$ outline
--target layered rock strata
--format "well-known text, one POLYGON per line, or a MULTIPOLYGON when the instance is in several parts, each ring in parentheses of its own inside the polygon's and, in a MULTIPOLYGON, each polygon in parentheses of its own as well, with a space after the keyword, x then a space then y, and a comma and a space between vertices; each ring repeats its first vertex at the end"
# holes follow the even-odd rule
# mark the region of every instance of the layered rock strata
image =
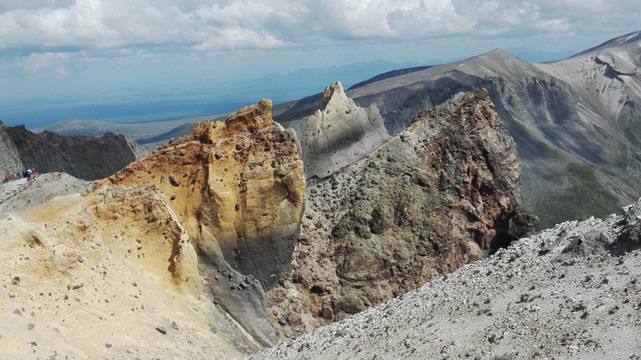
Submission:
POLYGON ((303 197, 306 186, 302 163, 298 155, 297 140, 294 131, 286 131, 271 119, 271 102, 265 99, 256 105, 242 109, 231 115, 223 122, 200 123, 192 135, 166 145, 143 160, 133 164, 102 182, 125 185, 152 184, 157 186, 179 218, 200 254, 200 273, 205 277, 216 302, 220 304, 263 346, 275 344, 276 337, 267 319, 264 289, 271 289, 290 267, 293 248, 297 238, 303 205, 303 197))
POLYGON ((493 104, 484 90, 458 95, 443 105, 422 112, 407 129, 362 159, 324 180, 311 185, 307 191, 308 199, 302 222, 302 232, 294 254, 293 269, 278 287, 269 292, 269 315, 281 338, 292 338, 320 326, 348 316, 415 288, 437 275, 451 272, 463 265, 478 260, 489 252, 532 229, 537 220, 521 212, 519 205, 521 167, 514 142, 499 120, 493 104))

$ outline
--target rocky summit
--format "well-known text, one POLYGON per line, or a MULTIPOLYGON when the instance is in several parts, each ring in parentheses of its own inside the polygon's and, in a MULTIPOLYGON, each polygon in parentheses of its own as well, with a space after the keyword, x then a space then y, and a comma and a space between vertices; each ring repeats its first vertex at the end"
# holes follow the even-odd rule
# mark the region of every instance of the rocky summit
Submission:
POLYGON ((295 249, 292 271, 283 278, 278 286, 268 292, 269 315, 275 328, 284 339, 296 337, 317 327, 341 319, 411 290, 435 277, 477 260, 533 229, 537 223, 535 218, 522 212, 519 206, 520 176, 521 169, 514 142, 502 125, 486 91, 458 95, 444 104, 421 113, 405 131, 381 145, 367 156, 325 179, 309 183, 300 239, 295 249))
POLYGON ((29 183, 24 180, 9 183, 0 207, 4 212, 0 225, 10 240, 3 243, 4 275, 3 309, 13 320, 0 327, 0 344, 12 344, 6 354, 16 357, 32 352, 39 357, 66 356, 73 358, 136 356, 140 357, 237 358, 309 332, 403 294, 432 279, 480 259, 531 230, 537 221, 520 210, 520 164, 514 143, 500 121, 486 91, 459 94, 441 106, 422 112, 405 131, 392 138, 385 132, 375 108, 361 109, 347 98, 339 83, 327 89, 326 103, 314 131, 306 132, 301 147, 293 130, 285 130, 271 119, 271 102, 264 100, 228 116, 224 121, 200 123, 191 135, 175 140, 108 177, 90 184, 62 174, 47 174, 29 183), (300 153, 321 165, 304 168, 300 153), (344 135, 349 134, 357 146, 350 146, 344 135), (332 162, 321 161, 326 154, 333 158, 332 162))
POLYGON ((353 100, 347 97, 340 82, 337 82, 326 88, 323 97, 323 108, 318 110, 309 118, 301 142, 306 177, 326 178, 340 169, 360 159, 365 156, 389 137, 381 115, 376 106, 372 105, 365 109, 356 105, 353 100))
POLYGON ((277 343, 277 336, 268 319, 265 294, 290 267, 294 244, 297 239, 306 184, 295 133, 285 130, 271 119, 271 102, 265 100, 228 116, 224 122, 201 123, 192 134, 168 144, 142 160, 131 164, 116 174, 93 183, 78 180, 65 174, 45 174, 30 182, 23 179, 7 183, 0 204, 0 228, 5 237, 0 248, 0 257, 6 265, 1 271, 6 282, 0 290, 1 310, 9 318, 0 325, 0 346, 3 356, 16 359, 31 355, 37 358, 127 358, 237 358, 277 343))

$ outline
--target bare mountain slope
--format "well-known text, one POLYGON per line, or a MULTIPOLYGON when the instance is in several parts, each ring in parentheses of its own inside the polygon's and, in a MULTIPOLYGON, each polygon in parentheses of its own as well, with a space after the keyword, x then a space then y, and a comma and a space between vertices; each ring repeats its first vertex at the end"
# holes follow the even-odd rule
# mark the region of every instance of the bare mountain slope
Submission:
MULTIPOLYGON (((637 198, 641 182, 641 75, 638 69, 641 56, 641 33, 633 33, 611 41, 565 60, 543 64, 530 63, 500 50, 496 50, 465 60, 381 80, 346 92, 361 107, 376 105, 390 134, 397 134, 408 125, 410 120, 422 109, 441 103, 456 93, 481 88, 487 89, 501 119, 514 139, 523 162, 524 204, 540 217, 544 225, 550 226, 557 222, 591 215, 605 216, 620 206, 637 198)), ((294 102, 277 106, 275 118, 287 120, 291 124, 305 122, 311 108, 320 106, 318 97, 309 97, 298 103, 294 102)))

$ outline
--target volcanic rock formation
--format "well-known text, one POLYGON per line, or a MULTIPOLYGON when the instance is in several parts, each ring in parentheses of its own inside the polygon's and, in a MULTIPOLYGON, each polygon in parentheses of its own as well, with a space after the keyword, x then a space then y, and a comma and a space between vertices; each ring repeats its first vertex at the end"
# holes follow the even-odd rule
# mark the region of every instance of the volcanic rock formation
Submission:
POLYGON ((513 141, 499 120, 486 91, 460 94, 442 106, 422 112, 402 134, 385 141, 380 121, 345 114, 365 111, 351 106, 338 84, 329 89, 326 110, 343 114, 317 128, 336 139, 343 133, 333 134, 330 127, 352 121, 359 148, 335 148, 342 164, 328 164, 331 176, 310 178, 308 189, 295 133, 284 129, 271 118, 271 103, 266 100, 228 116, 224 122, 199 123, 193 134, 165 145, 146 158, 93 185, 50 173, 4 202, 0 209, 12 212, 0 218, 0 227, 8 237, 1 260, 19 254, 3 268, 6 284, 2 306, 16 321, 0 325, 0 339, 12 345, 10 355, 19 358, 37 345, 19 343, 22 338, 38 344, 37 355, 63 354, 71 357, 234 357, 276 344, 278 340, 299 335, 405 293, 441 274, 483 257, 531 229, 535 220, 519 210, 520 165, 513 141), (52 188, 70 194, 43 202, 52 188), (370 152, 360 160, 351 159, 344 150, 370 152), (42 198, 30 204, 29 194, 42 198), (91 326, 81 320, 90 315, 91 326), (126 335, 129 328, 136 338, 126 335))
POLYGON ((390 136, 384 126, 383 120, 376 106, 371 106, 366 109, 359 107, 349 98, 345 94, 341 83, 337 82, 326 88, 323 97, 323 108, 315 112, 308 120, 301 144, 306 176, 323 178, 331 175, 343 167, 365 156, 390 136))
POLYGON ((364 158, 323 180, 310 181, 300 240, 296 247, 293 269, 278 287, 269 292, 269 313, 274 326, 283 338, 292 338, 319 326, 343 318, 413 289, 440 274, 451 272, 463 265, 480 259, 487 253, 530 231, 537 220, 521 213, 519 206, 520 176, 521 169, 514 142, 501 124, 486 91, 458 95, 444 105, 422 112, 404 132, 388 141, 364 158))
MULTIPOLYGON (((132 164, 103 183, 128 185, 153 184, 165 195, 170 206, 177 214, 199 253, 201 275, 208 278, 208 285, 217 301, 262 345, 273 345, 277 339, 267 319, 264 289, 271 289, 290 267, 294 244, 297 238, 305 188, 302 162, 299 158, 295 133, 285 130, 271 119, 271 101, 263 100, 259 104, 239 110, 222 122, 199 124, 193 135, 168 144, 141 161, 132 164)), ((148 221, 156 221, 152 216, 148 221)))
POLYGON ((25 126, 7 127, 0 123, 0 156, 4 157, 0 165, 0 170, 6 175, 29 168, 36 169, 39 173, 54 172, 63 172, 84 180, 94 180, 104 178, 122 169, 129 164, 149 154, 149 150, 122 136, 109 133, 99 137, 75 136, 69 137, 47 132, 36 134, 26 130, 25 126))

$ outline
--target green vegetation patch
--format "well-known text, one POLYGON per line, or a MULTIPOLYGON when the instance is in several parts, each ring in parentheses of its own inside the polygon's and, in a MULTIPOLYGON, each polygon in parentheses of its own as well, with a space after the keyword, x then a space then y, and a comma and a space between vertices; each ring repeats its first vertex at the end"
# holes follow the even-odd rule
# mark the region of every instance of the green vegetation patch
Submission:
POLYGON ((554 201, 551 201, 541 205, 535 210, 541 221, 543 227, 546 228, 553 226, 557 223, 591 216, 598 217, 606 217, 618 211, 619 205, 617 198, 602 185, 598 180, 597 175, 592 167, 586 164, 578 163, 571 163, 566 168, 570 186, 564 193, 554 201))

